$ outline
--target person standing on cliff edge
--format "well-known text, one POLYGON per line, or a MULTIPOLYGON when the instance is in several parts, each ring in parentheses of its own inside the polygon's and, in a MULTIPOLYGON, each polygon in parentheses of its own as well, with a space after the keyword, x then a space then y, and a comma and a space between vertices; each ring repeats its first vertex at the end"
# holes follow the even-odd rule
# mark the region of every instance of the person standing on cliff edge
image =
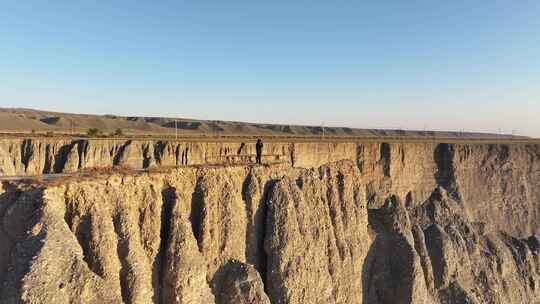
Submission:
POLYGON ((262 159, 263 143, 261 139, 258 139, 256 145, 256 163, 258 164, 262 164, 262 159))

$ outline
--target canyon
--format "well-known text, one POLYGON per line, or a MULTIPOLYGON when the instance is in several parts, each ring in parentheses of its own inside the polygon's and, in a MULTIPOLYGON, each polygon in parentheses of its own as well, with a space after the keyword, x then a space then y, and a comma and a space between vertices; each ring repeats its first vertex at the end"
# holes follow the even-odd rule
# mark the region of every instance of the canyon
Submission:
POLYGON ((156 140, 11 138, 0 140, 0 176, 38 176, 44 174, 69 173, 69 176, 48 181, 4 179, 0 184, 0 303, 347 303, 370 304, 407 303, 540 303, 540 143, 399 142, 323 142, 265 142, 263 165, 254 165, 255 142, 217 142, 156 140))

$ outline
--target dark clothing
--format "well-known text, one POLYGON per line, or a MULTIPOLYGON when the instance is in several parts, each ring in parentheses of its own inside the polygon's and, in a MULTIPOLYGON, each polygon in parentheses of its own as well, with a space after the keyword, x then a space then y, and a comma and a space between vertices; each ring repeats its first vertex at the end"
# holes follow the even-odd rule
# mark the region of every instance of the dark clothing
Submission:
POLYGON ((263 144, 262 140, 258 139, 256 145, 256 160, 257 164, 262 164, 262 158, 263 144))

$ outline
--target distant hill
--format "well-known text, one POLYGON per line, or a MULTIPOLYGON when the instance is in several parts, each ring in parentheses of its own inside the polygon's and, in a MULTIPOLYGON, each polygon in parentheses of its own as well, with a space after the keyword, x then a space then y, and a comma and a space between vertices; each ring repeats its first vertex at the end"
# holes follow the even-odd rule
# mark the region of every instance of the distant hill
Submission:
POLYGON ((515 136, 484 133, 469 133, 455 132, 367 129, 359 129, 343 127, 332 127, 289 125, 264 124, 240 122, 187 119, 179 119, 163 117, 135 117, 111 115, 95 115, 62 113, 20 108, 0 108, 0 133, 45 133, 50 132, 64 134, 86 134, 88 129, 95 128, 106 134, 113 133, 120 128, 123 134, 132 135, 167 135, 174 134, 176 126, 179 135, 189 136, 204 135, 232 135, 277 136, 318 136, 349 137, 422 137, 426 136, 442 138, 519 138, 515 136))

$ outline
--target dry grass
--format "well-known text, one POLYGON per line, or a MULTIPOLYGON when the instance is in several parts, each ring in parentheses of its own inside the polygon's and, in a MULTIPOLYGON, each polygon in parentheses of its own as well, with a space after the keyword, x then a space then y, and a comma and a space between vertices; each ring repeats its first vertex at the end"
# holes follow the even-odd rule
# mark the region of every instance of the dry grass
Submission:
POLYGON ((10 139, 31 138, 55 140, 82 140, 86 139, 99 140, 155 140, 191 142, 253 142, 260 138, 267 142, 329 142, 333 143, 344 142, 358 143, 381 142, 398 143, 402 142, 413 143, 424 143, 428 142, 433 143, 465 143, 488 144, 500 144, 527 143, 540 144, 540 139, 536 138, 502 136, 500 137, 491 136, 485 137, 462 137, 426 136, 374 136, 370 137, 356 136, 325 136, 309 135, 311 136, 299 135, 290 136, 282 135, 216 135, 182 135, 177 138, 173 135, 153 134, 140 135, 106 136, 90 137, 83 135, 72 135, 59 132, 46 134, 34 133, 8 132, 0 132, 0 139, 10 139))

